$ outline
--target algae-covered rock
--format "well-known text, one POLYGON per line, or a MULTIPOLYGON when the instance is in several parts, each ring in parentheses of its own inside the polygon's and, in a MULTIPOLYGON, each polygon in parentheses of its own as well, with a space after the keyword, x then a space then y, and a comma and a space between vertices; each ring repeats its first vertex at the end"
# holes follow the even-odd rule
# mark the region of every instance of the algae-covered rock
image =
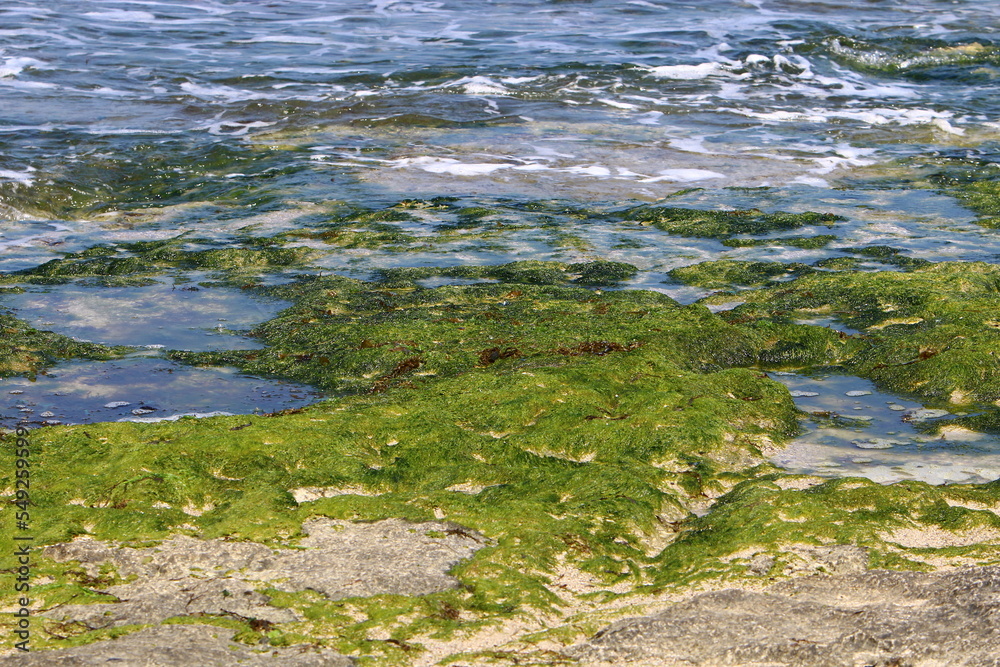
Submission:
POLYGON ((747 303, 723 315, 731 321, 746 321, 761 317, 783 321, 798 313, 804 318, 829 313, 848 326, 865 332, 865 339, 852 347, 852 353, 837 360, 853 373, 870 379, 892 391, 959 403, 967 401, 992 402, 1000 399, 1000 331, 995 314, 1000 303, 1000 268, 990 264, 949 262, 930 265, 906 273, 890 272, 824 272, 807 275, 780 286, 740 293, 747 303))
POLYGON ((638 273, 638 269, 633 265, 621 262, 601 261, 592 261, 584 263, 573 264, 568 267, 570 271, 581 274, 574 280, 576 284, 602 286, 612 285, 632 278, 638 273))
MULTIPOLYGON (((910 570, 1000 562, 1000 495, 997 484, 935 487, 913 481, 886 486, 862 479, 829 480, 779 473, 766 459, 799 431, 799 414, 786 387, 768 377, 760 368, 840 365, 884 384, 927 379, 905 390, 948 400, 984 400, 997 386, 990 353, 1000 333, 994 319, 1000 274, 986 264, 933 265, 908 272, 829 272, 806 270, 779 284, 739 292, 746 303, 718 316, 701 305, 683 306, 659 292, 587 289, 566 283, 590 269, 603 280, 632 275, 627 264, 518 262, 500 266, 383 270, 373 282, 319 275, 253 291, 287 298, 293 305, 253 331, 265 349, 175 355, 191 363, 235 365, 248 371, 304 380, 329 391, 330 400, 281 414, 230 416, 157 423, 111 423, 47 428, 31 434, 35 514, 34 542, 39 545, 37 602, 54 634, 38 639, 41 649, 97 641, 145 618, 168 621, 191 614, 235 628, 238 642, 323 643, 377 665, 400 665, 442 654, 441 641, 467 652, 466 638, 494 636, 496 628, 518 626, 525 643, 555 640, 566 646, 591 635, 629 604, 651 605, 698 585, 759 587, 767 581, 816 573, 856 577, 868 567, 910 570), (796 322, 821 315, 838 318, 865 333, 854 335, 796 322), (416 280, 441 275, 488 282, 421 289, 416 280)), ((689 272, 718 280, 754 268, 746 263, 708 263, 689 272)), ((12 489, 13 448, 3 448, 0 480, 12 489)), ((12 605, 12 573, 5 574, 0 601, 12 605)), ((784 600, 745 599, 785 611, 797 609, 784 600)), ((174 258, 175 247, 130 249, 174 258)), ((118 257, 99 249, 72 262, 118 257)), ((527 647, 519 661, 551 659, 527 647)), ((822 640, 838 650, 841 634, 822 640)), ((471 657, 496 657, 489 647, 471 657)), ((0 548, 14 548, 8 532, 0 548)))
MULTIPOLYGON (((567 362, 565 351, 603 341, 626 350, 670 360, 684 367, 711 370, 756 364, 765 354, 769 363, 780 363, 784 344, 749 327, 734 326, 698 307, 683 307, 665 295, 642 291, 596 292, 579 288, 531 284, 531 281, 565 280, 561 267, 538 263, 518 263, 489 268, 489 274, 510 282, 398 290, 338 277, 311 278, 267 291, 297 304, 250 332, 269 348, 246 352, 173 353, 173 358, 191 363, 236 365, 250 372, 288 377, 336 392, 380 391, 406 382, 415 387, 479 367, 483 353, 494 348, 518 350, 503 367, 531 368, 567 362)), ((818 331, 810 344, 824 350, 834 343, 835 333, 818 331)), ((789 360, 803 357, 802 350, 789 350, 789 360)), ((798 346, 805 339, 789 331, 798 346)), ((826 352, 806 352, 811 359, 826 352)))
POLYGON ((687 284, 713 289, 725 288, 734 285, 743 285, 752 286, 765 284, 777 278, 806 274, 812 272, 812 268, 800 263, 787 264, 782 262, 760 261, 716 260, 674 269, 669 272, 670 276, 687 284))
POLYGON ((129 348, 111 347, 98 344, 81 342, 53 332, 37 330, 8 312, 0 312, 0 373, 0 377, 6 377, 22 375, 32 377, 61 360, 77 358, 100 360, 112 359, 122 356, 129 348))
POLYGON ((683 236, 722 239, 741 234, 755 235, 794 229, 809 225, 831 226, 844 219, 839 216, 827 213, 787 213, 783 212, 765 213, 759 210, 746 210, 724 211, 648 205, 632 208, 622 214, 623 219, 651 225, 667 233, 683 236))

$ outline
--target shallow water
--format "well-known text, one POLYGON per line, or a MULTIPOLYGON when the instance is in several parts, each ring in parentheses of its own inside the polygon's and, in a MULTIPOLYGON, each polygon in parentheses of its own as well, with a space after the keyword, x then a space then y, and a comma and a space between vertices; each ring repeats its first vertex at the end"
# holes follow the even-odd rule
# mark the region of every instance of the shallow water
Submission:
POLYGON ((1000 438, 959 428, 943 429, 943 435, 929 436, 916 428, 917 424, 968 414, 968 410, 927 407, 920 403, 877 390, 871 382, 849 375, 803 375, 784 372, 770 375, 788 387, 797 407, 809 416, 802 421, 803 433, 771 459, 774 463, 791 471, 826 476, 863 476, 883 484, 906 479, 922 480, 932 484, 991 481, 1000 477, 1000 438))
POLYGON ((230 369, 192 367, 153 357, 133 357, 115 361, 63 363, 31 380, 23 378, 0 378, 0 424, 9 427, 19 424, 32 426, 60 423, 84 423, 96 421, 153 420, 186 415, 205 415, 211 413, 267 413, 306 405, 316 401, 321 396, 309 388, 293 383, 249 377, 230 369))
POLYGON ((81 340, 103 344, 199 351, 210 350, 253 349, 262 347, 258 342, 237 333, 273 317, 288 303, 254 298, 234 289, 198 286, 194 275, 183 282, 161 280, 152 285, 133 287, 100 287, 71 284, 51 286, 26 286, 23 293, 0 295, 0 303, 12 309, 17 316, 40 330, 48 330, 81 340))

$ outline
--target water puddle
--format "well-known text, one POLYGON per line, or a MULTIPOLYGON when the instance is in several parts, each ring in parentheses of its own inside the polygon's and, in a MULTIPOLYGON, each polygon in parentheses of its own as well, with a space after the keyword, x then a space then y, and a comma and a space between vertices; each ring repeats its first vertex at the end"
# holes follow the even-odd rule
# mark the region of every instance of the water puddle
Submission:
POLYGON ((831 317, 814 317, 806 319, 804 318, 794 320, 798 324, 824 327, 849 335, 864 335, 862 331, 846 326, 836 319, 831 317))
POLYGON ((162 358, 136 356, 121 360, 101 362, 71 362, 60 365, 33 380, 22 378, 0 378, 0 425, 10 428, 22 423, 31 426, 86 423, 105 421, 155 421, 184 415, 207 416, 220 413, 227 414, 266 413, 308 405, 321 398, 321 394, 305 386, 288 382, 247 376, 234 369, 185 366, 162 358))
POLYGON ((288 304, 281 301, 255 298, 234 289, 220 287, 202 288, 194 282, 176 284, 170 279, 152 285, 137 287, 91 287, 76 283, 56 286, 24 286, 26 292, 3 294, 2 303, 15 311, 17 316, 39 329, 52 331, 81 340, 107 344, 155 347, 196 351, 243 349, 257 349, 262 347, 258 342, 236 334, 274 316, 288 304))
POLYGON ((834 477, 861 476, 883 484, 912 478, 933 484, 956 483, 984 483, 1000 478, 1000 438, 963 429, 943 429, 943 435, 928 435, 917 428, 918 424, 965 414, 956 408, 956 412, 927 408, 919 403, 877 390, 871 382, 853 376, 839 375, 802 375, 778 372, 768 374, 788 387, 797 407, 812 416, 803 425, 806 432, 771 459, 774 463, 792 472, 834 477))

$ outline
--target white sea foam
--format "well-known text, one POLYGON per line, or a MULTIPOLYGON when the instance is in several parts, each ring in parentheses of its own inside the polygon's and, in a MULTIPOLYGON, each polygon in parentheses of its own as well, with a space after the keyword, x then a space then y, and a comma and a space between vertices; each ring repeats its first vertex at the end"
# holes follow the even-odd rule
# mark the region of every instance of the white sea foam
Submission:
POLYGON ((511 93, 510 89, 495 81, 485 76, 464 77, 447 85, 450 87, 460 87, 466 94, 473 95, 507 95, 511 93))
POLYGON ((696 137, 676 138, 669 140, 669 145, 673 148, 686 152, 705 154, 718 154, 717 152, 707 149, 704 144, 705 137, 701 136, 696 137))
POLYGON ((799 175, 789 182, 793 183, 823 188, 830 188, 830 183, 826 180, 821 178, 803 175, 799 175))
POLYGON ((99 21, 130 22, 151 22, 156 21, 157 17, 153 14, 149 12, 130 10, 115 10, 111 11, 91 12, 84 13, 83 16, 99 21))
POLYGON ((247 122, 224 121, 210 124, 206 129, 211 134, 223 136, 241 136, 245 135, 252 129, 271 126, 275 124, 274 122, 257 121, 247 122))
POLYGON ((856 110, 826 109, 815 108, 801 111, 787 111, 781 110, 764 112, 746 108, 720 108, 721 111, 727 111, 748 117, 774 122, 802 122, 825 123, 833 119, 855 120, 871 125, 897 125, 904 126, 924 124, 931 124, 943 128, 939 123, 943 121, 950 131, 957 133, 965 131, 951 126, 949 119, 953 118, 953 113, 949 111, 936 111, 928 109, 914 108, 909 109, 879 107, 870 109, 856 110))
POLYGON ((702 169, 678 168, 658 171, 659 176, 644 179, 639 182, 650 183, 665 181, 680 182, 693 182, 704 180, 722 178, 726 178, 726 175, 718 172, 702 169))
POLYGON ((0 180, 13 181, 25 186, 29 186, 33 184, 35 179, 32 174, 36 169, 29 167, 23 171, 5 170, 0 168, 0 180))
POLYGON ((205 85, 197 84, 189 81, 181 84, 180 87, 183 91, 191 95, 204 99, 220 99, 231 102, 270 98, 270 96, 260 93, 219 85, 205 85))
POLYGON ((27 68, 43 68, 46 64, 42 61, 28 57, 11 57, 3 60, 0 64, 0 77, 16 76, 27 68))
POLYGON ((674 65, 654 67, 649 70, 652 75, 661 78, 667 78, 681 80, 698 80, 717 75, 735 76, 733 73, 723 68, 722 64, 714 62, 707 62, 696 65, 674 65))
POLYGON ((640 107, 634 104, 628 103, 606 98, 598 98, 597 101, 606 105, 621 109, 632 110, 637 109, 640 107))
POLYGON ((504 163, 463 163, 457 160, 449 158, 438 158, 427 156, 413 158, 405 158, 389 161, 390 165, 394 167, 405 167, 414 166, 424 171, 439 174, 447 174, 459 176, 478 176, 488 174, 498 170, 511 168, 515 165, 504 163))
POLYGON ((561 172, 593 176, 606 177, 611 175, 611 171, 607 167, 600 165, 581 165, 560 169, 561 172))

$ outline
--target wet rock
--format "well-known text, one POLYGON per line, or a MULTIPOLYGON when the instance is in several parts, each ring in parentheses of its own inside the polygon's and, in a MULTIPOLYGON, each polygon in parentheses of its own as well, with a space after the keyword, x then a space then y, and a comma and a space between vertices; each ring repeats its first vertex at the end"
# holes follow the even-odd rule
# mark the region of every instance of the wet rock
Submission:
POLYGON ((922 408, 922 409, 913 410, 903 417, 908 421, 915 422, 921 422, 946 416, 950 414, 947 410, 922 408))
POLYGON ((121 602, 83 605, 65 605, 44 614, 47 618, 81 623, 92 629, 97 629, 124 625, 160 623, 168 618, 201 614, 234 616, 238 618, 249 618, 278 623, 299 620, 292 611, 268 606, 269 598, 255 591, 252 586, 238 579, 219 578, 202 579, 187 578, 177 581, 154 579, 140 580, 134 583, 109 587, 105 592, 118 598, 121 602))
POLYGON ((907 665, 956 664, 994 667, 1000 663, 1000 636, 994 620, 1000 613, 1000 567, 983 567, 935 573, 901 572, 877 570, 845 575, 804 577, 783 582, 760 592, 731 589, 699 595, 656 615, 622 621, 603 629, 589 641, 566 650, 585 665, 694 665, 699 666, 746 665, 838 667, 860 665, 907 665))
POLYGON ((214 626, 194 625, 167 625, 147 629, 122 637, 66 649, 25 653, 0 657, 0 667, 28 667, 81 666, 115 664, 151 667, 202 667, 210 665, 214 667, 269 665, 297 667, 348 667, 354 663, 351 659, 327 649, 319 649, 309 646, 293 646, 286 648, 268 647, 264 650, 232 642, 233 630, 214 626))
MULTIPOLYGON (((457 563, 488 544, 483 536, 455 524, 436 522, 416 524, 396 519, 361 525, 319 517, 304 523, 303 530, 308 536, 299 542, 299 549, 274 549, 258 543, 197 539, 178 535, 155 547, 144 549, 120 548, 92 539, 80 539, 46 548, 45 555, 60 562, 77 561, 93 577, 106 562, 114 566, 121 577, 137 576, 142 585, 130 584, 120 591, 123 595, 139 594, 143 604, 154 604, 146 599, 156 593, 152 584, 170 581, 162 590, 173 602, 156 602, 163 610, 189 594, 189 589, 173 584, 214 579, 225 583, 208 589, 214 596, 203 604, 225 610, 232 601, 216 599, 225 590, 251 590, 237 587, 238 582, 267 583, 284 591, 316 590, 331 599, 382 594, 423 595, 455 587, 458 581, 446 573, 457 563)), ((248 604, 264 603, 249 595, 248 604)))
POLYGON ((897 440, 882 438, 868 438, 870 439, 853 440, 851 441, 854 446, 863 449, 889 449, 896 445, 902 445, 907 443, 897 440))

